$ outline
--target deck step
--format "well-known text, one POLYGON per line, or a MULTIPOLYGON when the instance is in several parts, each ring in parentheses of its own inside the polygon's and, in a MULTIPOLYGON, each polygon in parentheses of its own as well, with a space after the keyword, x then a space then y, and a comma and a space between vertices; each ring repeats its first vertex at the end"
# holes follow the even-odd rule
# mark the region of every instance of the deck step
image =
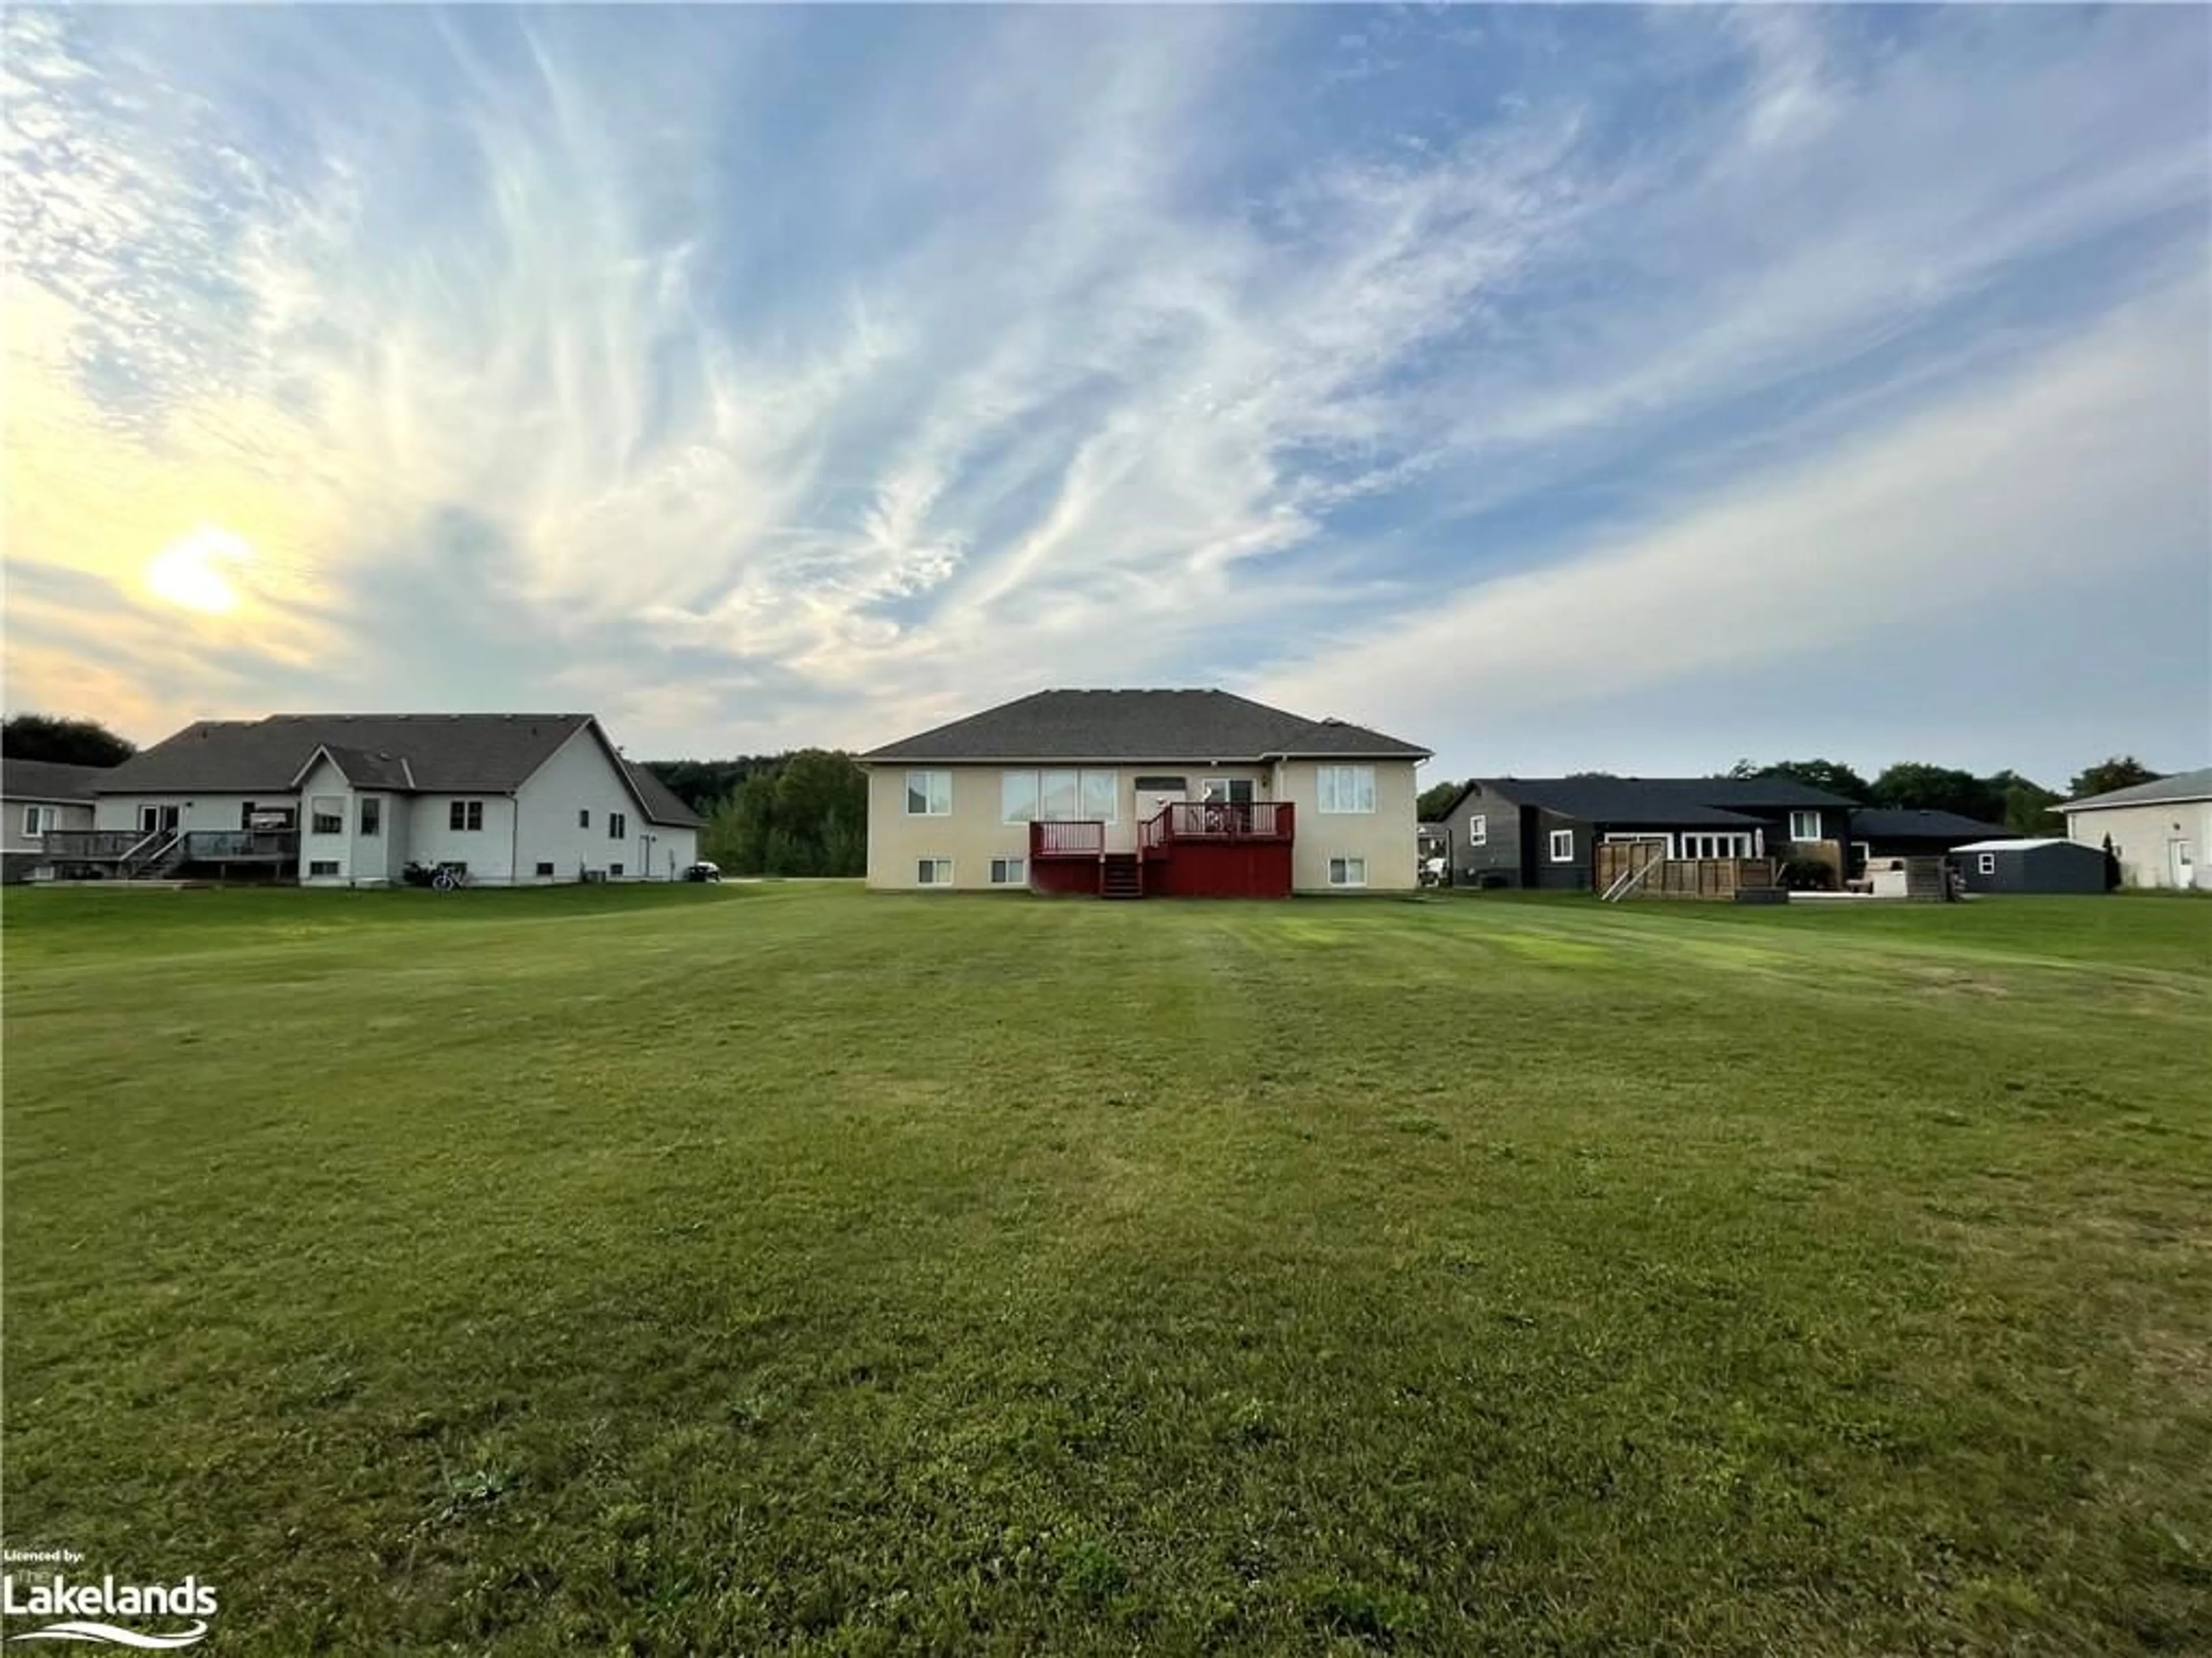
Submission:
POLYGON ((1129 900, 1140 899, 1144 895, 1143 866, 1137 855, 1133 853, 1109 853, 1102 859, 1100 880, 1100 895, 1102 898, 1129 900))

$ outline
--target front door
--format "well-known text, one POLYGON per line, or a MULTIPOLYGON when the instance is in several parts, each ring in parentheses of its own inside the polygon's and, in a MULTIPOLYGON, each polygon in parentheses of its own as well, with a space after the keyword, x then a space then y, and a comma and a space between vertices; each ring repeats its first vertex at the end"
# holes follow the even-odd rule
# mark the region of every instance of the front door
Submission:
POLYGON ((2174 886, 2184 890, 2194 886, 2193 843, 2185 838, 2169 841, 2170 874, 2174 886))

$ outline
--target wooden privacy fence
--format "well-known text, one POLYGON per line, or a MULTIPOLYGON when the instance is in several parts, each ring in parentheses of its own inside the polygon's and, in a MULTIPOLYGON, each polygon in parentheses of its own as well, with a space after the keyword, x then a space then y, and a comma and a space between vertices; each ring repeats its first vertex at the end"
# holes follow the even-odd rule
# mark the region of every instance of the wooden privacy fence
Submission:
POLYGON ((1608 842, 1596 847, 1595 881, 1597 892, 1616 900, 1643 897, 1732 900, 1739 890, 1773 888, 1777 883, 1777 862, 1771 858, 1686 859, 1668 858, 1658 842, 1608 842))

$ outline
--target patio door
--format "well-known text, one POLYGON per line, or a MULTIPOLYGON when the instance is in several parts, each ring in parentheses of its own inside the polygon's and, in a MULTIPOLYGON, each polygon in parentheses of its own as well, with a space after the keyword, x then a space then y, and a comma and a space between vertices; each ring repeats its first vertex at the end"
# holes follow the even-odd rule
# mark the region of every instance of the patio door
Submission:
POLYGON ((139 808, 139 829, 142 835, 160 833, 165 835, 174 833, 179 828, 181 808, 175 805, 161 805, 143 804, 139 808))

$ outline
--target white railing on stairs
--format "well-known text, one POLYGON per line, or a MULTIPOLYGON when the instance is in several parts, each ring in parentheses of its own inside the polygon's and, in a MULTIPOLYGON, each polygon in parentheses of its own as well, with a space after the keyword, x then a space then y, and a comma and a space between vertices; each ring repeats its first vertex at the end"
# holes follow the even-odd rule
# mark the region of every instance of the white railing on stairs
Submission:
POLYGON ((157 830, 145 837, 124 860, 123 873, 125 879, 142 878, 149 871, 160 869, 184 843, 185 832, 180 828, 169 834, 168 839, 142 857, 138 855, 148 841, 157 840, 161 832, 157 830))

